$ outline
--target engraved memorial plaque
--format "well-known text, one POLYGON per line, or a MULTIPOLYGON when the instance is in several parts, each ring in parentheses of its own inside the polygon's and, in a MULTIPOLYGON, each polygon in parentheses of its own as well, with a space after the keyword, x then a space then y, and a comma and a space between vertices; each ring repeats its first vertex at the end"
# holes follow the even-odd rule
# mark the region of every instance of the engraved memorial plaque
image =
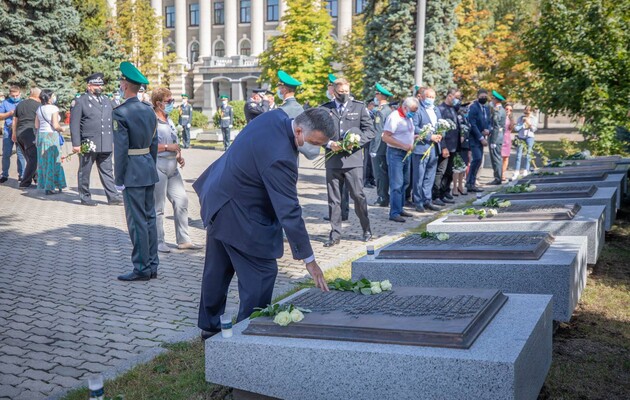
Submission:
MULTIPOLYGON (((449 214, 444 221, 445 223, 464 222, 482 222, 505 221, 539 221, 570 220, 574 218, 582 207, 578 204, 560 204, 532 205, 522 204, 501 208, 495 208, 498 214, 491 217, 485 217, 480 219, 477 215, 457 215, 449 214)), ((485 207, 475 207, 481 209, 485 207)))
POLYGON ((566 185, 568 186, 538 187, 532 192, 515 193, 497 192, 492 194, 490 198, 497 198, 507 200, 549 199, 583 198, 591 198, 597 191, 597 187, 594 185, 566 185))
POLYGON ((422 237, 418 234, 408 236, 380 250, 377 259, 413 259, 417 260, 428 259, 475 260, 495 260, 499 259, 522 260, 536 260, 541 257, 555 238, 547 232, 518 232, 484 233, 459 232, 457 233, 449 233, 449 239, 444 241, 422 237))
POLYGON ((545 183, 566 183, 597 182, 606 180, 608 177, 608 172, 602 171, 601 172, 587 173, 570 173, 558 175, 541 175, 533 174, 519 180, 519 184, 529 182, 532 184, 545 183))
POLYGON ((326 293, 314 288, 306 290, 291 300, 291 304, 313 311, 305 314, 304 320, 283 327, 273 323, 272 317, 260 317, 251 321, 243 333, 247 335, 256 335, 350 341, 425 346, 460 348, 469 348, 508 299, 496 289, 394 287, 392 291, 385 292, 375 295, 363 295, 352 292, 331 291, 326 293))
POLYGON ((546 172, 559 172, 561 171, 566 174, 571 173, 584 173, 601 172, 612 171, 616 170, 616 164, 608 162, 609 163, 599 163, 587 165, 580 165, 561 167, 545 167, 540 169, 541 171, 546 172))

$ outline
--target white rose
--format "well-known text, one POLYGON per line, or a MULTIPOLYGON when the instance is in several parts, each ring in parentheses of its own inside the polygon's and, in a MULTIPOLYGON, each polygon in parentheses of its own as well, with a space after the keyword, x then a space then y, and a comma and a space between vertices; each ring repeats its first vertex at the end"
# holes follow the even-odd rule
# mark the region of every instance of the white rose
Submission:
POLYGON ((276 315, 273 322, 281 326, 287 326, 288 324, 292 322, 292 318, 288 311, 282 311, 276 315))
POLYGON ((487 212, 490 217, 495 216, 499 213, 494 209, 489 209, 488 212, 487 212))
POLYGON ((437 239, 440 241, 444 241, 449 239, 449 234, 445 233, 441 233, 437 234, 437 239))
POLYGON ((300 310, 296 309, 292 310, 294 311, 291 311, 290 315, 292 322, 299 322, 304 319, 304 315, 300 310))
POLYGON ((525 188, 525 189, 527 192, 531 192, 535 190, 536 188, 536 186, 535 185, 531 185, 525 188))
POLYGON ((380 281, 380 286, 383 291, 388 291, 392 289, 392 285, 390 281, 389 280, 385 280, 381 282, 380 281))
POLYGON ((379 282, 378 282, 371 284, 371 288, 372 294, 378 294, 382 292, 382 290, 379 282))

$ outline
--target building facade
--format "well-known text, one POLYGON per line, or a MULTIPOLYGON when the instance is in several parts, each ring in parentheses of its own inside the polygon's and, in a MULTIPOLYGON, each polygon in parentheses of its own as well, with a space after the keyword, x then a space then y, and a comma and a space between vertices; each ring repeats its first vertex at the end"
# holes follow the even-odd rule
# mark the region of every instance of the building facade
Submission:
MULTIPOLYGON (((286 0, 151 0, 151 4, 158 16, 162 18, 163 28, 170 32, 166 40, 167 51, 176 53, 176 61, 172 67, 171 89, 175 95, 188 93, 194 108, 210 115, 217 109, 218 95, 227 94, 232 100, 246 100, 251 93, 252 89, 259 86, 256 82, 260 75, 261 69, 258 64, 258 56, 267 48, 272 37, 279 34, 278 27, 287 8, 286 0)), ((352 16, 362 13, 368 0, 329 0, 324 3, 333 19, 334 29, 331 33, 335 38, 341 38, 352 29, 352 16)), ((114 16, 116 0, 109 0, 114 16)))

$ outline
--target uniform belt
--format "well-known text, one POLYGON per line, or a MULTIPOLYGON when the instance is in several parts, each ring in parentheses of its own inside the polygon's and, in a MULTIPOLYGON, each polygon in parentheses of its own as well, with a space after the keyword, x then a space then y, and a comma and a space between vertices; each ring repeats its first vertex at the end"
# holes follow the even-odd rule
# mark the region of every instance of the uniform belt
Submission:
POLYGON ((220 119, 231 119, 231 117, 223 117, 220 119))
POLYGON ((143 148, 141 149, 128 149, 128 155, 131 156, 137 156, 142 155, 149 154, 150 150, 150 148, 143 148))

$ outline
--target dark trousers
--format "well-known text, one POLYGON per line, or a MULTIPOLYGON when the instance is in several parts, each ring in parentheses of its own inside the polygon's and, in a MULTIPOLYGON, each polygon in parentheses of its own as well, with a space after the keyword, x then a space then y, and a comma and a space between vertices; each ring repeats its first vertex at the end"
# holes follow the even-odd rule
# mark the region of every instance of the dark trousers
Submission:
POLYGON ((230 144, 230 139, 231 129, 228 127, 223 127, 221 128, 223 139, 224 148, 226 151, 230 144))
POLYGON ((79 157, 80 163, 78 173, 78 188, 80 199, 89 199, 91 195, 89 187, 90 183, 90 176, 93 165, 95 162, 99 173, 99 177, 109 203, 113 200, 118 200, 120 196, 115 187, 114 182, 112 160, 112 152, 100 152, 98 153, 89 153, 79 157))
POLYGON ((19 186, 22 187, 27 187, 31 185, 37 170, 37 148, 33 141, 31 136, 26 141, 24 136, 18 136, 17 140, 19 145, 26 160, 26 166, 22 173, 22 180, 19 186))
POLYGON ((136 274, 146 276, 153 272, 157 272, 159 261, 157 251, 157 237, 156 214, 154 202, 154 185, 143 187, 127 187, 123 192, 125 212, 129 234, 133 246, 131 260, 136 274))
POLYGON ((207 234, 206 239, 206 251, 199 311, 198 327, 207 331, 220 331, 220 317, 224 312, 230 283, 235 272, 238 278, 238 288, 240 303, 240 307, 237 320, 241 321, 249 317, 256 307, 265 308, 272 300, 272 294, 276 276, 278 271, 276 260, 259 258, 247 254, 207 234))
POLYGON ((472 160, 470 164, 470 168, 466 183, 468 187, 469 186, 476 186, 476 181, 477 175, 482 163, 483 155, 483 147, 480 145, 472 145, 471 143, 470 149, 472 157, 472 160))
POLYGON ((182 125, 182 147, 185 148, 189 148, 190 146, 190 128, 187 127, 188 123, 182 125))
POLYGON ((453 180, 453 170, 454 158, 457 153, 451 152, 449 156, 445 158, 440 153, 438 160, 437 170, 433 190, 433 199, 443 199, 450 191, 450 186, 453 180))
POLYGON ((360 221, 363 231, 370 230, 370 224, 368 214, 367 200, 363 191, 363 184, 362 179, 363 175, 361 166, 354 168, 332 169, 326 169, 326 176, 329 212, 331 225, 330 238, 334 240, 341 237, 342 218, 341 193, 341 184, 344 184, 348 189, 350 197, 353 199, 355 212, 360 221))
POLYGON ((383 202, 389 202, 389 180, 387 158, 386 154, 384 155, 377 155, 372 158, 372 162, 374 173, 376 179, 377 193, 379 199, 382 199, 383 202))
POLYGON ((375 184, 375 175, 373 171, 372 166, 371 158, 369 152, 369 142, 363 149, 363 181, 364 185, 371 184, 375 184))
POLYGON ((489 145, 489 152, 493 173, 494 179, 500 182, 502 179, 502 158, 501 153, 502 143, 497 143, 499 144, 489 145))
POLYGON ((417 206, 422 206, 432 202, 432 190, 435 178, 437 167, 437 156, 435 152, 431 151, 428 156, 423 158, 423 154, 412 154, 412 170, 415 175, 412 181, 413 203, 417 206))

